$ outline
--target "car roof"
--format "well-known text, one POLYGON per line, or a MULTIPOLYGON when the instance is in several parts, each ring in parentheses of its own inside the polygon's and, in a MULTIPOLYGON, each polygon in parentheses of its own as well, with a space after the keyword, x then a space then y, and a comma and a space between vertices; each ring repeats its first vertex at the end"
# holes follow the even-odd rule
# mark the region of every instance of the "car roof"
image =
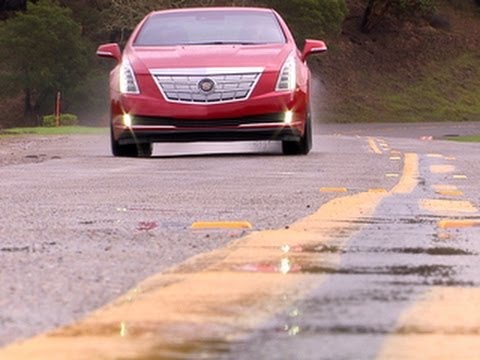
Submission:
POLYGON ((189 7, 191 8, 171 9, 154 11, 149 14, 150 16, 152 15, 170 13, 193 12, 200 12, 217 11, 240 12, 244 11, 253 12, 274 12, 271 8, 253 7, 189 7))

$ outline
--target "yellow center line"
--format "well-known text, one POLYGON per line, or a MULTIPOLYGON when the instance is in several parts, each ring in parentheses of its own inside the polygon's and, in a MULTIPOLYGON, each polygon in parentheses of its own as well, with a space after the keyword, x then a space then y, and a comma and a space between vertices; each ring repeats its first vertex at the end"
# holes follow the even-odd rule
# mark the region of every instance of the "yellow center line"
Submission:
MULTIPOLYGON (((163 273, 157 274, 142 282, 127 294, 76 323, 36 337, 25 342, 16 343, 0 350, 0 359, 65 359, 170 358, 180 354, 185 357, 202 349, 197 347, 201 339, 227 338, 231 341, 241 339, 274 315, 286 309, 327 279, 327 274, 308 274, 308 267, 318 259, 314 253, 304 253, 295 257, 295 249, 333 244, 342 247, 354 233, 361 229, 356 220, 373 215, 380 202, 389 196, 413 190, 418 180, 409 178, 418 172, 418 156, 408 153, 405 158, 405 171, 398 185, 390 192, 368 192, 337 198, 325 204, 315 213, 293 224, 287 229, 254 232, 222 249, 199 255, 163 273), (339 239, 338 233, 345 234, 339 239)), ((338 267, 341 254, 332 254, 329 263, 338 267)))
POLYGON ((398 323, 396 333, 385 342, 377 360, 398 359, 420 360, 429 359, 449 359, 478 360, 480 356, 480 289, 476 288, 442 287, 437 287, 431 289, 423 298, 404 313, 398 323))
POLYGON ((392 189, 392 193, 399 194, 404 194, 411 193, 418 184, 419 173, 418 164, 418 155, 413 153, 406 153, 405 156, 404 167, 403 171, 402 176, 398 184, 392 189))
POLYGON ((374 188, 367 190, 372 193, 388 193, 388 191, 386 189, 382 188, 374 188))

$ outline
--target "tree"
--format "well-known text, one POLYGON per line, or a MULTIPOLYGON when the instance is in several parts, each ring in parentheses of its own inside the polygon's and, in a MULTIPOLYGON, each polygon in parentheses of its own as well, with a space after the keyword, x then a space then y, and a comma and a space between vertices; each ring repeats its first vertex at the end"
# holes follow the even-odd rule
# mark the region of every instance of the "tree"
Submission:
POLYGON ((371 31, 389 16, 408 18, 414 18, 420 16, 424 16, 432 12, 434 8, 434 4, 435 0, 366 0, 366 5, 361 25, 362 32, 367 33, 371 31))
POLYGON ((341 26, 347 13, 347 6, 344 0, 262 0, 262 5, 273 8, 278 11, 291 27, 296 38, 297 42, 301 42, 306 38, 314 38, 320 36, 324 36, 328 34, 336 34, 340 32, 341 26))
POLYGON ((71 9, 61 7, 55 0, 40 0, 36 3, 28 2, 28 10, 0 24, 0 57, 2 61, 0 69, 0 88, 4 95, 11 95, 23 90, 24 98, 24 113, 26 123, 30 125, 38 125, 41 106, 59 90, 67 96, 69 92, 76 87, 88 70, 88 58, 89 49, 87 43, 81 38, 81 26, 72 19, 71 9))
POLYGON ((27 0, 0 0, 0 9, 1 11, 8 10, 25 10, 26 6, 27 0))

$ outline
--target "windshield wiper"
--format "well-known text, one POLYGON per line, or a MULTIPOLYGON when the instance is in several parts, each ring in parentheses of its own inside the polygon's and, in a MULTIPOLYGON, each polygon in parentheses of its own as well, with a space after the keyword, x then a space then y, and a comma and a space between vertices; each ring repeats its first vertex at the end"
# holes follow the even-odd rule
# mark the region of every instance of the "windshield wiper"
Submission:
POLYGON ((261 43, 257 42, 239 41, 206 41, 204 42, 190 42, 179 44, 177 45, 260 45, 264 43, 261 43))

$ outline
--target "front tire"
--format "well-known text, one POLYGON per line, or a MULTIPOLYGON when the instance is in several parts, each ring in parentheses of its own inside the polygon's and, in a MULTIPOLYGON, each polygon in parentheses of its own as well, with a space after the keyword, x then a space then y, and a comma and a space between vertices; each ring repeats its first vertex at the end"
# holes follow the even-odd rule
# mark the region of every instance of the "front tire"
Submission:
POLYGON ((282 141, 282 150, 284 155, 307 155, 310 151, 312 147, 313 143, 313 139, 312 122, 310 112, 309 112, 306 118, 305 124, 305 128, 303 136, 301 137, 299 141, 282 141))
POLYGON ((122 145, 116 140, 115 140, 113 132, 113 128, 111 128, 111 146, 112 154, 116 157, 150 157, 152 153, 153 148, 152 144, 148 142, 146 143, 130 144, 122 145))

